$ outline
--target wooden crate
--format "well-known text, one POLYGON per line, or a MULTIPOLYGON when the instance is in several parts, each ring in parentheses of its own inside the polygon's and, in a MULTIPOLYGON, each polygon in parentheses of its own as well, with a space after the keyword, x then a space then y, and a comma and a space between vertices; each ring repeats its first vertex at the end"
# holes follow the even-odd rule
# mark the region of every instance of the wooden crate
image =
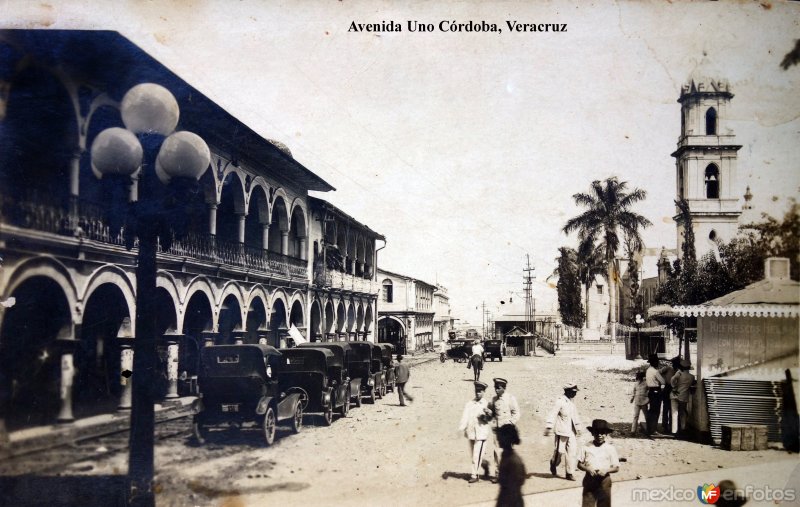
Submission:
POLYGON ((721 425, 722 432, 721 447, 724 449, 734 451, 741 451, 762 450, 767 448, 767 429, 766 425, 721 425))
POLYGON ((767 425, 755 425, 753 426, 755 433, 755 450, 766 450, 768 447, 768 429, 767 425))

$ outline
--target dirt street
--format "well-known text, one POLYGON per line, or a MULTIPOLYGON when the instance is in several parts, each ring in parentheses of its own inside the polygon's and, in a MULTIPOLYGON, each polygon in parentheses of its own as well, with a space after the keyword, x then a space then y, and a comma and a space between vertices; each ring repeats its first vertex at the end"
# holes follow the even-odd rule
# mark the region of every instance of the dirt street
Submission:
MULTIPOLYGON (((374 404, 352 409, 347 418, 335 420, 332 427, 315 426, 312 417, 306 417, 306 425, 299 436, 281 432, 275 446, 263 449, 259 433, 224 433, 204 447, 197 447, 188 439, 180 439, 158 446, 156 460, 159 506, 352 505, 458 505, 494 499, 498 487, 488 481, 468 485, 469 459, 466 442, 456 428, 465 402, 473 396, 472 373, 461 363, 435 361, 413 367, 407 390, 415 399, 408 407, 400 407, 395 393, 374 404)), ((615 481, 768 462, 788 456, 783 451, 729 452, 693 443, 663 439, 630 438, 628 431, 632 413, 629 394, 632 362, 600 358, 545 357, 507 358, 502 362, 488 362, 483 373, 484 381, 499 376, 509 379, 508 391, 517 397, 523 414, 519 424, 522 442, 518 449, 530 474, 523 491, 527 493, 579 486, 562 478, 550 476, 548 461, 552 451, 552 438, 542 436, 546 415, 565 381, 574 381, 580 388, 576 402, 586 425, 594 418, 606 418, 616 429, 613 440, 624 461, 615 481), (611 364, 617 370, 597 371, 597 367, 611 364)), ((124 467, 124 463, 111 464, 105 467, 124 467)), ((95 474, 112 470, 95 469, 95 474)))

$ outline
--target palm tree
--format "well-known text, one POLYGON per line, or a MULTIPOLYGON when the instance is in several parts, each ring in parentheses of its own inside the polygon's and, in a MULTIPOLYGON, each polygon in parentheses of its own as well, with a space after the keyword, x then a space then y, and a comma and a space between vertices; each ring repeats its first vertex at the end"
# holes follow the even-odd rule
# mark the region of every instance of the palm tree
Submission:
POLYGON ((653 224, 646 218, 629 209, 636 203, 645 199, 646 191, 637 188, 627 192, 627 182, 621 182, 613 177, 602 181, 597 180, 591 183, 591 193, 578 193, 573 195, 576 204, 587 208, 583 213, 567 221, 563 229, 564 233, 578 232, 578 237, 581 245, 592 245, 603 250, 607 266, 607 278, 609 286, 610 310, 610 322, 617 322, 617 296, 618 270, 615 257, 621 243, 621 234, 631 239, 633 248, 641 249, 643 244, 639 231, 653 224))
POLYGON ((597 275, 605 277, 609 276, 604 252, 602 248, 596 248, 592 242, 582 242, 579 247, 577 253, 577 260, 579 276, 585 288, 585 328, 589 329, 589 291, 597 275))

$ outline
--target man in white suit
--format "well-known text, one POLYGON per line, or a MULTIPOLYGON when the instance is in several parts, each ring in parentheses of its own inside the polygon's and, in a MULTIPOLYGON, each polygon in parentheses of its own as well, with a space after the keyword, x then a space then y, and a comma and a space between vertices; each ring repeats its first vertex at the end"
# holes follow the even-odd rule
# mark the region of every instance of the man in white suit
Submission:
POLYGON ((557 468, 560 464, 562 455, 566 453, 566 480, 575 480, 573 474, 576 469, 577 447, 577 438, 581 433, 582 424, 573 400, 577 393, 578 389, 574 383, 569 383, 564 386, 564 395, 557 399, 553 408, 546 419, 546 425, 545 436, 550 436, 554 431, 555 435, 555 448, 553 456, 550 462, 550 470, 553 475, 557 475, 557 468))

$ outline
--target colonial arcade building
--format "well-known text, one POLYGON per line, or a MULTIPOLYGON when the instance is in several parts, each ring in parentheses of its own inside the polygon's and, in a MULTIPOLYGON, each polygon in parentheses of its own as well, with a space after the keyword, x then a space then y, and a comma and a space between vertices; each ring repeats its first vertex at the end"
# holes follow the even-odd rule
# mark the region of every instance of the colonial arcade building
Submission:
MULTIPOLYGON (((186 198, 187 234, 158 251, 156 322, 160 343, 160 391, 166 399, 192 393, 200 348, 210 344, 251 343, 286 344, 292 327, 307 339, 374 340, 376 335, 376 242, 384 238, 325 201, 308 196, 310 191, 327 192, 335 188, 295 160, 283 144, 266 140, 118 33, 100 31, 0 30, 0 326, 0 446, 9 431, 130 408, 130 384, 125 373, 131 369, 136 316, 136 244, 127 249, 122 235, 108 227, 107 213, 114 203, 106 185, 94 175, 90 151, 94 138, 107 127, 123 127, 118 104, 127 90, 142 82, 158 83, 176 96, 180 111, 178 128, 198 134, 211 149, 211 164, 199 180, 199 191, 186 198)), ((139 188, 136 173, 124 201, 137 201, 139 188)))

